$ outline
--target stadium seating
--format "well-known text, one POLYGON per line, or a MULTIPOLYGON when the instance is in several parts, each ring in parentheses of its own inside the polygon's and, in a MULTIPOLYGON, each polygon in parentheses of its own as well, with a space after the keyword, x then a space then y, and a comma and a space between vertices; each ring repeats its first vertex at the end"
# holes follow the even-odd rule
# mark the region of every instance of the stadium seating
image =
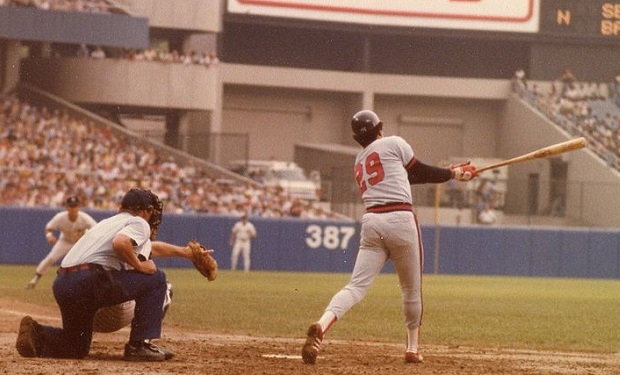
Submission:
POLYGON ((115 209, 124 192, 134 186, 141 186, 151 189, 165 201, 165 211, 173 213, 204 213, 234 215, 245 213, 255 216, 268 217, 283 217, 328 218, 330 214, 309 202, 302 202, 290 197, 279 190, 222 178, 192 164, 181 165, 171 157, 163 157, 155 148, 144 145, 138 137, 123 138, 91 121, 87 121, 72 117, 65 112, 36 106, 22 100, 15 96, 0 96, 0 166, 4 177, 0 182, 0 205, 23 207, 61 207, 67 194, 77 194, 86 208, 115 209))
POLYGON ((565 86, 560 82, 554 82, 545 84, 530 82, 522 82, 512 86, 515 92, 537 109, 543 113, 552 121, 572 135, 586 137, 592 150, 612 168, 620 171, 620 135, 619 131, 620 119, 620 107, 616 104, 617 96, 614 83, 575 82, 571 85, 565 86))

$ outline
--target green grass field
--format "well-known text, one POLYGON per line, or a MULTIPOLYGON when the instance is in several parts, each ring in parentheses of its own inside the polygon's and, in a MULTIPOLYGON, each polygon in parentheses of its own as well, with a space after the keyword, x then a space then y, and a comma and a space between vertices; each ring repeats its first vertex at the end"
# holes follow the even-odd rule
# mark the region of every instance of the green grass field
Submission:
MULTIPOLYGON (((611 280, 424 275, 424 320, 421 343, 427 344, 602 352, 620 352, 620 280, 611 280)), ((191 269, 166 269, 167 276, 173 284, 174 298, 166 322, 191 328, 189 321, 198 329, 211 332, 263 336, 302 338, 308 325, 319 318, 332 295, 348 282, 349 274, 262 272, 254 271, 249 273, 222 271, 216 281, 208 282, 191 269)), ((396 276, 392 274, 379 276, 366 298, 343 318, 329 333, 331 339, 363 340, 400 343, 404 340, 403 319, 396 276)), ((36 290, 24 290, 35 266, 0 266, 0 288, 3 301, 13 300, 51 306, 55 305, 51 290, 53 272, 46 273, 36 290)))

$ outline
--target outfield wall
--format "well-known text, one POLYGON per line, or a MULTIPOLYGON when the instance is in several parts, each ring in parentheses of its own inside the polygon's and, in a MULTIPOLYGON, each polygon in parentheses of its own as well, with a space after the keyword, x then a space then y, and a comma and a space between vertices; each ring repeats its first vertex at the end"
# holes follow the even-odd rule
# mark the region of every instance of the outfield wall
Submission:
MULTIPOLYGON (((443 226, 422 226, 422 234, 425 251, 425 273, 455 274, 601 278, 620 278, 620 231, 588 228, 574 229, 520 227, 443 226)), ((253 218, 259 236, 253 241, 252 270, 323 272, 351 272, 359 241, 359 223, 346 221, 314 221, 310 220, 253 218)), ((50 249, 45 240, 43 227, 58 210, 0 208, 0 264, 37 264, 50 249)), ((194 239, 215 250, 215 256, 223 270, 230 267, 230 231, 237 218, 231 216, 193 215, 165 215, 158 239, 178 244, 194 239)), ((158 259, 157 263, 162 267, 190 267, 190 261, 183 259, 158 259)), ((97 221, 111 215, 109 211, 88 211, 97 221)), ((393 272, 393 266, 388 262, 384 272, 393 272)))

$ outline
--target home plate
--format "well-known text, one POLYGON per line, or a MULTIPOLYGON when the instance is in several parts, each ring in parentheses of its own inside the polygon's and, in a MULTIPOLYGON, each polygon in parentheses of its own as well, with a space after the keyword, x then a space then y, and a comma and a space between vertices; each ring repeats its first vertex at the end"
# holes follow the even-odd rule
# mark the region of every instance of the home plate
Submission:
POLYGON ((285 359, 300 359, 302 358, 301 355, 294 355, 276 354, 262 354, 261 356, 265 358, 285 359))

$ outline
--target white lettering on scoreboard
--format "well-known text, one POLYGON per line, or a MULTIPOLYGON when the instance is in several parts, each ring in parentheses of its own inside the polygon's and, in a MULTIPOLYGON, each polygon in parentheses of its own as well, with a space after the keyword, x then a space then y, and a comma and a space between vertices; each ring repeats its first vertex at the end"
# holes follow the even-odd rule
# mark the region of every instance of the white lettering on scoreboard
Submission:
POLYGON ((306 19, 324 21, 392 26, 493 31, 534 33, 539 31, 540 0, 374 0, 228 0, 228 12, 263 16, 306 19))
POLYGON ((606 3, 601 6, 601 18, 600 25, 601 23, 600 31, 601 35, 610 36, 616 36, 620 35, 620 4, 606 3))
POLYGON ((349 226, 340 226, 328 225, 323 227, 315 224, 311 224, 306 229, 306 245, 311 248, 315 249, 323 247, 329 250, 337 250, 335 249, 345 250, 349 248, 350 241, 355 233, 355 227, 349 226))

